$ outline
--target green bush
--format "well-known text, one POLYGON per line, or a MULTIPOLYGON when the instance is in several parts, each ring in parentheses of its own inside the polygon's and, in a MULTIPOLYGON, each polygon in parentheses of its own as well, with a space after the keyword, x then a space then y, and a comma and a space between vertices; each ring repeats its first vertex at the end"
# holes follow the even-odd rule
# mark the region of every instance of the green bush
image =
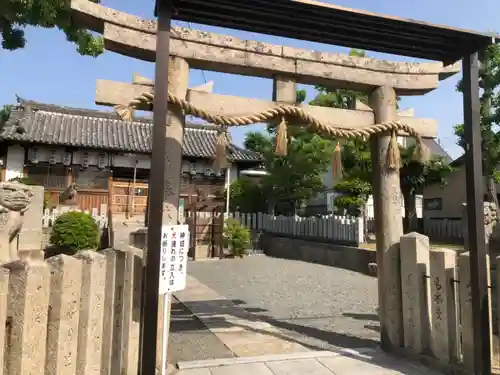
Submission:
POLYGON ((70 255, 75 254, 78 250, 89 249, 97 249, 99 242, 99 229, 97 224, 93 218, 88 214, 81 212, 68 212, 58 217, 54 223, 50 239, 51 244, 58 248, 58 253, 62 253, 70 255))
POLYGON ((251 237, 250 230, 244 226, 238 221, 230 218, 225 221, 224 231, 224 235, 225 241, 231 253, 231 255, 240 257, 241 259, 246 253, 246 248, 250 245, 251 241, 251 237))

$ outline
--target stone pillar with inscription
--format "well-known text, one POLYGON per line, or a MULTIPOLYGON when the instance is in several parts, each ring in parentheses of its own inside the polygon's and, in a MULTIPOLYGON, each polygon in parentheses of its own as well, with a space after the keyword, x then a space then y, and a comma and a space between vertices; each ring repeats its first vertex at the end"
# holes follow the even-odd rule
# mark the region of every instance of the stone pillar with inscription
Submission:
MULTIPOLYGON (((371 154, 373 169, 373 192, 378 274, 379 308, 381 327, 381 345, 384 350, 389 350, 400 347, 403 343, 400 256, 399 242, 403 233, 401 203, 401 196, 399 171, 390 169, 387 162, 391 133, 374 136, 370 139, 371 145, 371 154)), ((370 97, 370 104, 374 111, 376 124, 397 119, 396 104, 396 94, 394 88, 387 86, 383 86, 374 90, 370 97)))
POLYGON ((429 301, 431 300, 429 292, 430 288, 429 277, 430 263, 429 257, 430 246, 428 237, 414 232, 404 235, 401 239, 400 251, 401 255, 401 274, 402 296, 402 312, 404 331, 404 347, 414 354, 418 355, 429 349, 431 320, 430 319, 430 310, 429 301))
POLYGON ((461 329, 458 317, 457 301, 459 301, 457 283, 457 251, 449 249, 435 249, 430 252, 431 295, 431 319, 432 323, 431 338, 431 350, 433 355, 442 363, 447 364, 457 362, 461 359, 460 352, 460 331, 461 329))

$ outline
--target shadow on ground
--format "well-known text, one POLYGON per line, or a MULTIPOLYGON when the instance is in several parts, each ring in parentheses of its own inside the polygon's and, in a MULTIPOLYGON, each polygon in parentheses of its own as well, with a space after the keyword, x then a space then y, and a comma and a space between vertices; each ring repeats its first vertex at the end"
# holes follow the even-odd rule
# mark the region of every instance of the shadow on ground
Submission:
MULTIPOLYGON (((267 310, 259 308, 246 306, 245 300, 209 300, 207 301, 198 301, 186 302, 186 307, 177 301, 172 304, 172 317, 171 332, 184 332, 207 331, 207 326, 214 329, 238 327, 255 332, 270 335, 288 341, 300 344, 312 350, 325 350, 325 344, 329 347, 355 349, 367 347, 378 347, 378 341, 337 332, 333 330, 326 330, 296 323, 305 320, 330 318, 328 317, 303 317, 296 319, 277 319, 265 314, 267 310), (280 333, 259 328, 256 322, 264 322, 278 329, 280 333), (318 342, 318 346, 305 341, 304 337, 311 338, 318 342)), ((344 313, 345 317, 356 319, 363 319, 373 321, 378 321, 378 316, 369 314, 356 314, 344 313)), ((378 327, 373 324, 365 328, 377 331, 378 327)))
MULTIPOLYGON (((324 347, 312 345, 305 342, 299 338, 305 336, 324 342, 339 349, 350 349, 377 348, 379 343, 375 340, 368 339, 302 325, 282 320, 278 320, 266 315, 266 310, 259 308, 245 307, 245 302, 241 300, 221 300, 195 301, 189 302, 185 305, 174 299, 172 305, 171 336, 181 336, 198 337, 201 341, 190 342, 199 349, 189 349, 188 352, 171 354, 173 348, 170 345, 169 354, 169 360, 172 364, 179 361, 231 357, 235 355, 207 328, 227 328, 240 327, 253 332, 265 334, 287 341, 297 343, 311 350, 324 350, 324 347), (265 322, 278 329, 273 331, 252 327, 254 322, 265 322)), ((408 363, 399 358, 378 352, 362 354, 350 354, 356 359, 407 375, 415 374, 408 371, 408 363)), ((371 314, 343 313, 343 316, 353 319, 378 322, 378 315, 371 314)), ((365 328, 380 331, 379 327, 375 325, 366 325, 365 328)))

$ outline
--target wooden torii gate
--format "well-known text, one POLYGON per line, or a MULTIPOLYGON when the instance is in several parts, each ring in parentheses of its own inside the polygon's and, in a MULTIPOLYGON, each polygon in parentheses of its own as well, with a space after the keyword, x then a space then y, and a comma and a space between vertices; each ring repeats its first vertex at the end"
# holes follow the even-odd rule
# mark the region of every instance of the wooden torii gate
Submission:
POLYGON ((369 134, 374 170, 374 192, 381 333, 382 346, 389 350, 400 346, 403 341, 399 260, 399 242, 402 231, 399 179, 399 171, 391 156, 395 134, 428 137, 437 137, 437 123, 433 120, 399 116, 396 109, 396 95, 422 95, 438 87, 439 80, 458 72, 458 65, 449 65, 464 57, 465 117, 469 147, 467 154, 468 201, 471 245, 475 252, 471 262, 475 306, 476 367, 478 372, 489 367, 489 346, 481 339, 481 332, 488 332, 486 278, 477 271, 485 267, 484 229, 480 229, 482 208, 478 203, 482 196, 480 133, 471 125, 478 125, 477 50, 491 43, 491 36, 348 9, 309 0, 277 0, 263 4, 256 0, 237 1, 157 0, 158 23, 106 8, 86 0, 72 0, 73 14, 81 25, 103 34, 106 49, 130 57, 156 62, 155 87, 99 80, 97 84, 96 103, 121 107, 126 116, 126 108, 154 110, 154 121, 147 259, 143 319, 141 374, 153 374, 157 355, 157 328, 158 300, 157 289, 161 224, 176 223, 179 198, 179 182, 185 113, 192 113, 230 125, 252 118, 269 119, 261 113, 285 113, 284 104, 291 104, 286 109, 317 130, 329 134, 367 135, 366 129, 379 129, 369 134), (176 19, 308 40, 440 61, 435 63, 392 62, 298 49, 171 26, 171 17, 176 19), (271 78, 274 82, 273 101, 259 100, 191 91, 187 87, 190 68, 271 78), (349 88, 370 92, 370 108, 347 110, 295 104, 297 83, 324 85, 331 88, 349 88), (321 23, 321 32, 316 31, 321 23))

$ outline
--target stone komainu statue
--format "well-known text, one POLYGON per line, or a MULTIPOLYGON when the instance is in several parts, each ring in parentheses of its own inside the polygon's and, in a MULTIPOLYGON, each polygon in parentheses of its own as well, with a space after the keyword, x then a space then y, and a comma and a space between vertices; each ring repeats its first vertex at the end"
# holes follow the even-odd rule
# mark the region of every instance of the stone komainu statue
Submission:
POLYGON ((197 202, 206 202, 208 199, 208 194, 206 191, 199 188, 196 188, 197 199, 196 197, 197 202))
POLYGON ((60 199, 63 202, 75 202, 76 200, 77 194, 78 188, 77 190, 77 186, 75 183, 71 183, 61 194, 60 199))
POLYGON ((10 262, 18 259, 17 247, 11 247, 11 243, 21 230, 23 222, 23 215, 29 208, 29 204, 31 203, 32 193, 28 186, 17 182, 4 182, 0 184, 0 264, 10 262))

